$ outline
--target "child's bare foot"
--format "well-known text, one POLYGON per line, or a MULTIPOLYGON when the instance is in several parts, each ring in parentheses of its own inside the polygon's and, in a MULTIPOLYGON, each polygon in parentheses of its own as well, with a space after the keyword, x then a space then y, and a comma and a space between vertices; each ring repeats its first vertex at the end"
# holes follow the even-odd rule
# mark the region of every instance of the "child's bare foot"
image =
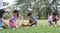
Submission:
POLYGON ((14 27, 13 29, 15 29, 14 27))
POLYGON ((56 27, 58 25, 53 25, 53 27, 56 27))
POLYGON ((56 24, 55 27, 57 26, 56 24))

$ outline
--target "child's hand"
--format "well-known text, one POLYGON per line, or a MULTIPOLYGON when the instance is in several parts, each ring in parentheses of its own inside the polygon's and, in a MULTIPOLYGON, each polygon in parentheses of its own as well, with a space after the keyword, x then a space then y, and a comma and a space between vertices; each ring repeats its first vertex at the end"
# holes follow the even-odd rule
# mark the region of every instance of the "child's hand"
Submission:
POLYGON ((11 18, 7 19, 10 20, 10 19, 11 18))
POLYGON ((54 25, 55 28, 57 25, 54 25))
POLYGON ((56 20, 59 21, 59 19, 56 20))
POLYGON ((30 24, 29 24, 30 26, 32 25, 30 24))
POLYGON ((53 26, 56 27, 57 25, 56 26, 53 22, 53 26))

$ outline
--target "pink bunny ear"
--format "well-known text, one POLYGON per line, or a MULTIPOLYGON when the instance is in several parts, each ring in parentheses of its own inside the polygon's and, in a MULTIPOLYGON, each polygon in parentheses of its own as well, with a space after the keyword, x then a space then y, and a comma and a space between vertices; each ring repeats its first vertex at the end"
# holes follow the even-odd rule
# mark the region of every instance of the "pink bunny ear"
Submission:
POLYGON ((11 11, 9 9, 5 9, 6 14, 7 13, 11 11))

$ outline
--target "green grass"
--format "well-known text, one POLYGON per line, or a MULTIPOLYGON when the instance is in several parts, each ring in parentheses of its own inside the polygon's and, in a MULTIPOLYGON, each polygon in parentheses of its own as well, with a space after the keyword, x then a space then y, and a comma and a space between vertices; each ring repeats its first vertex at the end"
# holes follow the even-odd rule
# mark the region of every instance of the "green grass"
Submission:
POLYGON ((0 33, 60 33, 60 27, 52 27, 48 26, 48 24, 47 20, 39 20, 37 26, 35 27, 31 27, 27 28, 25 27, 21 27, 18 29, 10 29, 12 28, 8 29, 9 28, 1 30, 0 29, 0 33))

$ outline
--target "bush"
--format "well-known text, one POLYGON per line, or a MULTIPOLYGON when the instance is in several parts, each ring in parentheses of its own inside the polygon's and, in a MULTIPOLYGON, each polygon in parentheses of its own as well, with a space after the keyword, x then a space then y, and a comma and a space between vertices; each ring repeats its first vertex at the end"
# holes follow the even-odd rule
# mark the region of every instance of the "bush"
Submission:
POLYGON ((5 13, 4 15, 4 19, 9 19, 11 17, 12 13, 5 13))

